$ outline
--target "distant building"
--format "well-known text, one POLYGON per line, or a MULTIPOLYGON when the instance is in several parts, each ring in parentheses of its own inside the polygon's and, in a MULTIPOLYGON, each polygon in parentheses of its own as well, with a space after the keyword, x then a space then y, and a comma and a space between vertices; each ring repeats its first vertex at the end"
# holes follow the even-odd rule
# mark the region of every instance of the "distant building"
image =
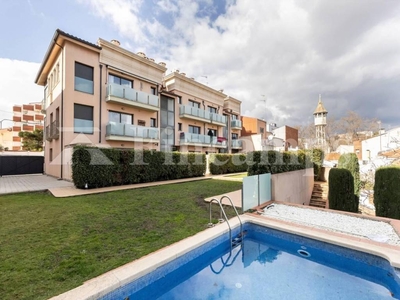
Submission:
POLYGON ((12 127, 8 128, 6 128, 0 129, 0 146, 2 146, 3 150, 3 151, 12 150, 13 144, 13 134, 12 127))
POLYGON ((24 131, 32 132, 37 129, 44 129, 44 115, 41 110, 42 108, 41 101, 36 103, 32 103, 20 105, 13 105, 13 121, 14 123, 12 127, 12 147, 8 150, 18 151, 22 151, 22 140, 19 136, 19 132, 24 131))
POLYGON ((283 146, 285 151, 293 149, 293 150, 297 150, 298 148, 298 131, 296 128, 290 127, 285 125, 277 128, 272 131, 273 135, 277 138, 282 139, 283 143, 282 147, 283 146))

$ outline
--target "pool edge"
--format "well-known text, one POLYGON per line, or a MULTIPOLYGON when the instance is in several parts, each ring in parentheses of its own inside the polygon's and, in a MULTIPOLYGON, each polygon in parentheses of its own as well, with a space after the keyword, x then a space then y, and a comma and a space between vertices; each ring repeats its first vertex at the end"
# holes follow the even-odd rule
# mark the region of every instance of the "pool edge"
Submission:
MULTIPOLYGON (((65 300, 69 299, 82 300, 92 300, 97 299, 122 286, 156 269, 160 266, 173 260, 183 255, 197 247, 223 234, 228 232, 228 228, 224 222, 223 224, 207 229, 187 238, 142 257, 85 282, 82 285, 57 296, 50 298, 52 300, 65 300)), ((251 223, 313 239, 375 255, 386 259, 393 267, 400 268, 400 247, 380 243, 361 239, 343 234, 325 231, 310 227, 291 223, 262 216, 258 216, 250 214, 241 215, 242 224, 251 223)), ((232 228, 239 226, 239 219, 235 217, 229 221, 232 228)))

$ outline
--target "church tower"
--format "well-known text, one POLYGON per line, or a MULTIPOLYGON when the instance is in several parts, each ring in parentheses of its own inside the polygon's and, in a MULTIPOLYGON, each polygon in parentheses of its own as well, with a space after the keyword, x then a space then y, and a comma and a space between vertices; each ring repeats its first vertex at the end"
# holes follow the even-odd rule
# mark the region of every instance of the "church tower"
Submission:
POLYGON ((324 107, 321 99, 321 95, 319 95, 319 99, 317 107, 314 112, 314 120, 316 131, 316 146, 320 148, 325 149, 326 145, 326 132, 325 132, 327 121, 326 122, 328 112, 327 111, 324 107))

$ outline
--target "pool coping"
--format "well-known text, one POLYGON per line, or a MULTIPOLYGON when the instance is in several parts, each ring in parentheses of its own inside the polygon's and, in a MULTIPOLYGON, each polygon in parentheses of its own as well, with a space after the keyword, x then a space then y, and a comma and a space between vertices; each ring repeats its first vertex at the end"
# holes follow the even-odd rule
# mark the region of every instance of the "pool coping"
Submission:
MULTIPOLYGON (((228 232, 228 228, 224 222, 214 227, 207 229, 192 236, 142 257, 85 282, 80 286, 57 296, 50 298, 52 300, 65 300, 69 299, 82 300, 94 300, 106 295, 114 290, 131 282, 144 275, 153 271, 162 265, 171 261, 183 255, 201 245, 212 240, 220 235, 228 232)), ((343 234, 291 223, 284 221, 253 214, 245 214, 240 216, 243 224, 247 223, 251 223, 294 234, 337 245, 371 254, 387 259, 393 267, 400 268, 400 247, 396 246, 363 239, 343 234)), ((238 217, 233 217, 229 222, 233 229, 240 225, 238 217)))

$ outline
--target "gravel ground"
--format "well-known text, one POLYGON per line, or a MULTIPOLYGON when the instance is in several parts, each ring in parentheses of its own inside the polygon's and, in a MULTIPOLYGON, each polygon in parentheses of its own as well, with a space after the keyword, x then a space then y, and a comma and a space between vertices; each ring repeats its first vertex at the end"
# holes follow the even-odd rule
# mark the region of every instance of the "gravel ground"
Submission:
POLYGON ((400 237, 396 233, 391 225, 384 222, 371 220, 335 213, 311 209, 280 204, 273 204, 265 208, 262 215, 295 223, 337 232, 344 233, 384 243, 395 245, 400 245, 400 237))

